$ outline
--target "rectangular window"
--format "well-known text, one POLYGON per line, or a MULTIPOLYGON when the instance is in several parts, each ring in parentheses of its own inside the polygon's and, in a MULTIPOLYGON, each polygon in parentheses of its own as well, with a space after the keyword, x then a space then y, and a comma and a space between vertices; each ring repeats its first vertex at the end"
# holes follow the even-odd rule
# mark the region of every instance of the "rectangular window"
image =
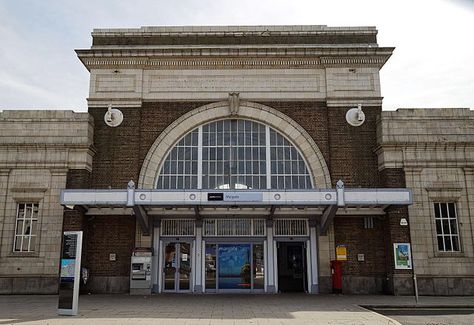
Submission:
POLYGON ((37 234, 37 227, 39 208, 39 204, 35 203, 18 203, 17 206, 16 220, 15 233, 14 244, 13 248, 14 252, 32 252, 35 250, 35 246, 37 234))
POLYGON ((458 223, 456 210, 455 203, 449 202, 451 203, 434 203, 435 217, 436 228, 438 248, 439 251, 446 252, 460 251, 459 238, 458 223))

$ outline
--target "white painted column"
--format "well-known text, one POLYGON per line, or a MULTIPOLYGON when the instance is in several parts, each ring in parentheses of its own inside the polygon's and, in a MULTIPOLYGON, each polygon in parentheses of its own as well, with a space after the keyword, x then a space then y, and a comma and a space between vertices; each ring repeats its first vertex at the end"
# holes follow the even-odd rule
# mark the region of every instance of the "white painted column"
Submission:
POLYGON ((276 293, 275 276, 275 255, 273 235, 273 220, 266 220, 267 242, 267 263, 266 267, 267 271, 267 280, 266 293, 276 293))
POLYGON ((263 245, 264 251, 264 291, 267 292, 268 282, 268 244, 266 240, 265 240, 263 245))
POLYGON ((161 251, 160 248, 160 220, 156 220, 153 224, 153 253, 152 276, 152 291, 156 293, 160 293, 160 287, 159 276, 160 268, 159 263, 161 251))
POLYGON ((318 247, 317 240, 318 242, 317 231, 317 224, 316 220, 310 220, 309 225, 310 223, 310 229, 309 227, 310 234, 309 247, 308 247, 310 254, 310 267, 308 271, 311 274, 308 289, 310 294, 315 294, 319 293, 318 264, 318 247))
POLYGON ((202 252, 202 220, 196 220, 196 228, 195 251, 195 260, 194 267, 195 265, 194 272, 194 293, 203 293, 202 274, 203 259, 202 252))
POLYGON ((202 261, 203 261, 201 269, 202 274, 201 279, 202 287, 202 291, 204 294, 206 287, 206 273, 205 266, 206 248, 206 244, 204 240, 202 240, 202 248, 201 252, 202 256, 202 261))

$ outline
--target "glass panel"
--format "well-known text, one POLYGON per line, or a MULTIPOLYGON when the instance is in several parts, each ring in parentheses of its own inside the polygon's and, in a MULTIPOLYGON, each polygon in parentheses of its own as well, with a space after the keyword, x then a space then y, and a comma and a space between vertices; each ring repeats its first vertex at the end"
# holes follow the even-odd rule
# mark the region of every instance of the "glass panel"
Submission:
POLYGON ((180 254, 179 277, 179 290, 190 290, 191 266, 190 243, 180 243, 180 254))
POLYGON ((444 233, 444 234, 448 234, 450 233, 449 231, 448 220, 446 219, 442 219, 442 226, 444 233))
POLYGON ((166 245, 165 249, 164 264, 164 290, 175 290, 175 276, 177 264, 176 259, 176 250, 175 243, 171 243, 166 245))
POLYGON ((17 223, 16 230, 16 234, 18 235, 22 235, 23 229, 23 222, 25 221, 21 220, 18 220, 17 223))
POLYGON ((29 219, 25 220, 24 228, 23 231, 23 235, 31 235, 32 227, 31 220, 27 220, 29 219))
POLYGON ((441 234, 442 234, 441 224, 441 220, 436 220, 436 231, 438 235, 441 234))
POLYGON ((446 203, 442 203, 444 204, 441 204, 441 217, 444 218, 448 218, 447 208, 447 204, 446 203))
POLYGON ((22 249, 20 250, 27 252, 29 251, 29 242, 30 236, 23 236, 22 249))
POLYGON ((297 149, 279 133, 274 130, 270 129, 270 144, 266 144, 265 125, 251 121, 231 119, 208 123, 202 126, 202 147, 197 146, 199 129, 197 128, 183 138, 169 153, 157 178, 157 188, 166 189, 185 189, 196 188, 196 182, 188 181, 184 176, 203 177, 202 189, 213 189, 217 187, 232 189, 266 189, 267 185, 272 188, 303 189, 312 187, 311 182, 301 180, 310 176, 303 160, 297 149), (268 185, 266 181, 267 164, 271 164, 272 175, 281 176, 281 182, 275 181, 268 185), (202 167, 203 175, 198 175, 197 159, 199 150, 202 150, 202 167), (266 151, 269 146, 271 154, 271 161, 266 161, 266 151), (252 181, 244 183, 231 180, 244 178, 252 181), (258 176, 258 178, 245 178, 248 176, 258 176), (170 177, 168 182, 166 176, 170 177), (212 177, 204 180, 208 176, 212 177))
POLYGON ((30 240, 29 251, 35 251, 35 244, 36 236, 32 235, 34 236, 30 236, 29 238, 30 240))
POLYGON ((15 236, 15 240, 14 251, 21 251, 21 245, 23 236, 15 236))
POLYGON ((251 275, 250 256, 251 252, 250 248, 250 244, 222 244, 218 246, 218 251, 219 289, 250 289, 251 285, 251 275))
POLYGON ((449 215, 450 218, 456 218, 456 215, 454 203, 448 203, 449 215))
POLYGON ((24 218, 25 214, 25 204, 19 204, 18 207, 18 219, 20 219, 24 218))
POLYGON ((34 204, 33 209, 33 216, 32 218, 36 220, 37 219, 38 219, 39 210, 39 206, 38 204, 34 204))
POLYGON ((25 215, 25 219, 30 219, 32 216, 33 209, 32 204, 27 204, 26 207, 25 215))
POLYGON ((438 250, 443 251, 444 251, 443 237, 441 236, 437 236, 438 244, 438 250))
POLYGON ((457 236, 452 236, 453 251, 458 251, 460 250, 459 245, 459 237, 457 236))
POLYGON ((206 290, 212 289, 210 290, 216 289, 216 261, 217 263, 216 254, 216 245, 214 244, 206 244, 205 263, 205 286, 206 290))
POLYGON ((445 248, 446 251, 451 251, 452 249, 451 241, 450 236, 444 236, 445 248))
POLYGON ((264 256, 263 245, 261 244, 254 244, 253 247, 253 289, 264 289, 264 256))
POLYGON ((451 229, 451 234, 456 234, 458 233, 457 226, 457 220, 455 219, 451 219, 449 220, 451 229))

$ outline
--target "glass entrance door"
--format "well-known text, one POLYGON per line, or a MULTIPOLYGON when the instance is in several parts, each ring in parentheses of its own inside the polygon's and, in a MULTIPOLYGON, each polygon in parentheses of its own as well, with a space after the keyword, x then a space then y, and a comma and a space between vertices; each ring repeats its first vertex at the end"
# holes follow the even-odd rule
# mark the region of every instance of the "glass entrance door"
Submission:
POLYGON ((186 291, 190 290, 191 266, 191 257, 190 253, 191 251, 189 243, 179 243, 179 267, 177 276, 178 276, 179 281, 177 290, 186 291))
POLYGON ((164 275, 164 291, 172 292, 189 291, 191 287, 191 243, 167 243, 164 250, 164 267, 163 271, 164 275))

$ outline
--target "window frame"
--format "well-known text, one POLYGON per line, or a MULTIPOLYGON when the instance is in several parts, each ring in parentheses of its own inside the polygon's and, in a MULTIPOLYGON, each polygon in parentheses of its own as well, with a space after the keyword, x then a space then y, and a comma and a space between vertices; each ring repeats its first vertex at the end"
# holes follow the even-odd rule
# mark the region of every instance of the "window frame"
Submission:
POLYGON ((15 224, 13 236, 13 240, 12 251, 13 254, 32 255, 38 254, 38 250, 37 250, 39 238, 39 234, 40 216, 41 207, 40 202, 34 200, 30 201, 19 201, 15 202, 16 206, 16 212, 14 220, 15 224), (29 234, 24 234, 25 228, 26 220, 30 220, 30 230, 29 234), (24 213, 23 218, 19 218, 20 208, 21 205, 24 205, 24 213), (31 214, 29 218, 26 218, 26 211, 28 206, 31 206, 31 214), (25 238, 28 238, 28 250, 23 250, 24 242, 25 238), (18 233, 18 225, 21 220, 22 222, 22 229, 21 233, 18 233), (21 241, 20 246, 20 250, 16 250, 17 242, 19 238, 21 241), (35 218, 33 218, 35 209, 37 213, 35 218), (34 237, 34 242, 32 247, 32 237, 34 237), (33 229, 35 229, 35 233, 33 235, 33 229), (33 223, 35 223, 35 227, 33 227, 33 223))
POLYGON ((432 213, 433 211, 434 236, 434 248, 435 252, 441 256, 444 256, 452 254, 456 256, 463 253, 461 237, 461 233, 458 210, 458 202, 453 200, 434 200, 431 205, 432 213), (453 234, 451 230, 451 220, 455 220, 457 232, 456 234, 453 234), (451 243, 451 249, 446 251, 446 246, 445 237, 448 235, 451 243), (448 220, 449 235, 444 232, 443 220, 448 220), (449 204, 452 204, 454 208, 455 218, 450 217, 449 204), (453 237, 457 237, 457 241, 458 249, 456 250, 453 249, 453 237), (438 241, 439 236, 443 238, 443 250, 440 249, 438 241), (443 214, 442 205, 446 205, 447 218, 443 218, 443 214), (440 220, 441 233, 438 233, 437 221, 440 220), (438 204, 438 208, 439 218, 436 217, 436 210, 438 204))
MULTIPOLYGON (((282 189, 306 190, 315 188, 315 183, 309 164, 299 148, 280 131, 264 123, 245 118, 225 118, 207 122, 197 126, 178 139, 168 150, 159 165, 155 177, 154 188, 166 190, 208 190, 212 189, 221 190, 239 190, 246 189, 259 190, 282 189), (215 124, 216 132, 219 133, 219 124, 234 120, 245 125, 250 121, 252 128, 257 126, 259 134, 263 126, 264 142, 256 144, 252 143, 247 146, 243 146, 239 143, 234 145, 236 150, 250 148, 249 150, 256 148, 265 148, 263 156, 254 162, 253 155, 250 161, 242 160, 247 163, 260 163, 265 162, 265 168, 259 167, 259 173, 247 173, 247 166, 244 173, 218 174, 216 169, 215 175, 205 171, 203 168, 214 162, 211 158, 205 159, 202 152, 207 152, 212 145, 203 143, 203 127, 215 124), (197 148, 198 153, 197 166, 197 173, 190 175, 186 173, 170 173, 166 168, 170 159, 174 164, 173 151, 180 147, 185 138, 195 132, 199 135, 197 146, 192 145, 187 149, 197 148), (289 159, 283 158, 283 163, 299 166, 295 173, 290 167, 289 172, 273 172, 272 165, 279 163, 279 160, 272 160, 272 153, 278 146, 289 152, 296 152, 296 158, 292 153, 289 159), (178 178, 197 177, 196 187, 177 187, 186 183, 175 182, 178 178), (247 187, 232 187, 233 179, 241 180, 246 178, 252 179, 251 185, 236 182, 235 185, 242 185, 247 187), (274 134, 281 140, 281 144, 274 144, 271 138, 274 134), (226 180, 226 176, 231 180, 220 184, 220 179, 226 180), (258 177, 259 186, 255 187, 254 183, 258 177), (273 187, 274 179, 278 179, 277 186, 273 187), (215 188, 209 187, 211 183, 218 186, 215 188), (209 177, 215 177, 212 183, 209 177), (301 172, 300 164, 305 169, 301 172), (279 186, 281 179, 283 186, 279 186), (290 182, 290 187, 285 183, 290 182), (206 166, 203 165, 206 159, 206 166)), ((215 139, 214 148, 226 148, 229 144, 221 144, 215 139)), ((225 126, 221 131, 226 132, 225 126)), ((215 165, 221 162, 216 160, 215 165)))

